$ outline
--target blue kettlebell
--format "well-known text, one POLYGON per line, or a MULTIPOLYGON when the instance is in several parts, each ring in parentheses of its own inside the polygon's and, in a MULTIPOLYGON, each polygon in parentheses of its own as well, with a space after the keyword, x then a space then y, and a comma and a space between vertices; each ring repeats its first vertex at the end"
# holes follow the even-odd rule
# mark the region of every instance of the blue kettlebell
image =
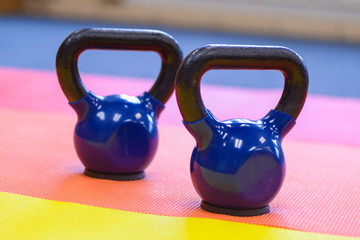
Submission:
POLYGON ((78 156, 85 167, 85 174, 92 177, 116 180, 135 180, 145 177, 144 170, 151 162, 156 152, 158 144, 158 137, 157 120, 167 101, 174 91, 174 83, 176 71, 182 59, 182 53, 176 41, 169 35, 161 31, 149 30, 121 29, 83 29, 73 33, 63 42, 58 51, 56 61, 57 76, 61 87, 72 108, 76 111, 78 118, 75 128, 74 141, 75 148, 78 156), (150 90, 137 97, 124 95, 98 96, 86 89, 82 82, 79 74, 77 62, 80 54, 87 49, 122 50, 155 51, 161 56, 162 64, 159 76, 150 90))
POLYGON ((197 144, 193 151, 191 159, 191 179, 196 190, 202 199, 201 208, 211 212, 236 216, 252 216, 264 214, 270 211, 269 204, 279 192, 285 176, 285 161, 281 143, 282 139, 292 128, 303 107, 307 95, 308 85, 308 75, 307 70, 300 56, 291 50, 283 47, 248 46, 234 45, 210 45, 191 52, 183 61, 179 67, 176 78, 176 93, 178 105, 184 120, 184 125, 195 139, 197 144), (215 118, 210 111, 205 108, 200 94, 200 81, 203 74, 210 69, 227 69, 280 70, 286 79, 283 93, 278 105, 260 120, 235 119, 220 121, 215 118))

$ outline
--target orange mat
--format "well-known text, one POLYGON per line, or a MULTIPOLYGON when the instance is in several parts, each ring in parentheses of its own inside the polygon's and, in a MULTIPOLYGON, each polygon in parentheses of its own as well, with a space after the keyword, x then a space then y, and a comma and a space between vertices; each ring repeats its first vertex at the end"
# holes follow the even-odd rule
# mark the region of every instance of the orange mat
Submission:
MULTIPOLYGON (((146 178, 138 181, 120 182, 90 178, 82 174, 84 169, 77 157, 73 146, 72 137, 76 116, 72 109, 68 106, 57 82, 55 72, 0 68, 1 84, 0 93, 3 99, 0 103, 0 205, 2 209, 0 216, 0 235, 6 238, 19 239, 86 239, 93 238, 147 239, 149 235, 156 239, 200 239, 204 237, 215 239, 240 237, 246 239, 340 239, 350 236, 360 240, 360 126, 357 122, 360 115, 360 100, 319 96, 309 96, 304 109, 295 127, 283 142, 287 166, 287 172, 284 184, 279 194, 270 204, 271 212, 263 216, 239 218, 205 212, 199 206, 201 200, 194 190, 190 178, 190 156, 195 142, 182 125, 174 97, 169 102, 159 121, 160 141, 156 157, 146 172, 146 178)), ((276 102, 280 94, 280 90, 256 90, 204 85, 202 89, 205 103, 219 118, 244 117, 255 119, 265 114, 276 102), (229 104, 220 104, 220 100, 229 104)), ((138 94, 151 85, 151 81, 90 75, 83 75, 87 86, 98 94, 124 93, 138 94)))
POLYGON ((195 217, 224 220, 312 232, 346 236, 360 236, 360 207, 359 194, 360 178, 360 149, 357 147, 335 144, 293 140, 284 140, 284 148, 287 164, 287 175, 280 193, 271 204, 271 213, 263 216, 244 218, 226 216, 209 213, 199 208, 200 199, 193 189, 189 174, 189 161, 194 142, 189 134, 182 128, 160 126, 160 142, 158 152, 153 162, 146 172, 147 177, 141 181, 121 182, 95 179, 82 175, 83 167, 77 158, 72 145, 72 135, 75 119, 75 115, 27 111, 0 110, 1 154, 0 183, 0 191, 47 199, 149 214, 180 217, 195 217))

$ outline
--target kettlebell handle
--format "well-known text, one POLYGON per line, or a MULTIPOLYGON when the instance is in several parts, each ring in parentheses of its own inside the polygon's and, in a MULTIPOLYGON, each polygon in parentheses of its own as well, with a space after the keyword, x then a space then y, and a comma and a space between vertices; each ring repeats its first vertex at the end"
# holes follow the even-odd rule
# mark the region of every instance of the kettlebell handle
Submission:
POLYGON ((192 51, 183 61, 178 70, 176 78, 176 95, 180 110, 184 120, 189 123, 201 120, 208 115, 202 100, 200 90, 200 84, 201 78, 205 72, 211 69, 229 69, 264 70, 280 70, 283 74, 285 78, 285 83, 283 93, 275 109, 276 110, 287 114, 296 120, 302 109, 307 95, 308 85, 308 73, 301 57, 293 51, 287 48, 274 46, 254 46, 232 45, 209 45, 192 51))
POLYGON ((67 99, 72 103, 82 99, 88 92, 81 80, 78 68, 78 58, 82 52, 89 49, 112 50, 128 50, 151 51, 157 52, 161 56, 162 64, 160 74, 152 87, 148 92, 154 98, 164 103, 170 98, 174 89, 174 81, 176 70, 182 59, 182 53, 175 39, 163 32, 154 30, 120 29, 93 28, 91 29, 83 29, 73 33, 63 42, 58 51, 56 61, 56 67, 58 79, 62 89, 67 99))

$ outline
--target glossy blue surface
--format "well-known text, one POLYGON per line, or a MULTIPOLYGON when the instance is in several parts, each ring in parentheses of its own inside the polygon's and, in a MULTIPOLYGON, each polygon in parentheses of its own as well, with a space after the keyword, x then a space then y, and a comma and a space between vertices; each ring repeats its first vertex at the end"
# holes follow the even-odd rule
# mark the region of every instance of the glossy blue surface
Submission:
POLYGON ((274 110, 271 110, 265 117, 257 121, 253 121, 245 119, 235 119, 219 122, 209 111, 207 117, 199 121, 192 123, 184 123, 186 127, 196 140, 197 145, 192 154, 191 163, 191 178, 197 192, 204 201, 219 207, 237 209, 261 208, 269 204, 279 191, 285 175, 285 167, 284 154, 281 147, 281 140, 291 129, 295 125, 295 120, 288 115, 274 110))
POLYGON ((156 151, 158 144, 158 138, 157 119, 164 106, 163 104, 152 97, 146 92, 138 97, 123 95, 114 95, 103 97, 94 95, 90 91, 84 98, 74 103, 70 104, 76 112, 78 116, 78 121, 75 127, 74 141, 77 154, 86 168, 93 171, 110 174, 129 174, 141 172, 150 164, 156 151))

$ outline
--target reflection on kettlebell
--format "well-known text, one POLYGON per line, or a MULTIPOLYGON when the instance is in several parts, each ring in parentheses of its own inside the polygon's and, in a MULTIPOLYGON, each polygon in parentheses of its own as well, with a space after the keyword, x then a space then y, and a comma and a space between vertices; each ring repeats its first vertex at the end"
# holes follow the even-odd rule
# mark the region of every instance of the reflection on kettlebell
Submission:
POLYGON ((56 66, 59 83, 72 108, 77 112, 78 121, 75 127, 74 142, 76 151, 85 168, 85 174, 92 177, 119 180, 131 180, 140 179, 145 176, 144 170, 151 162, 156 152, 158 141, 157 119, 174 90, 174 82, 176 70, 182 59, 182 53, 176 41, 169 35, 161 31, 149 30, 121 29, 83 29, 73 33, 63 42, 58 51, 56 62, 56 66), (82 82, 79 74, 77 62, 80 54, 87 49, 156 51, 161 57, 162 65, 160 73, 155 83, 150 90, 137 97, 124 95, 98 96, 86 89, 82 82))
POLYGON ((281 141, 294 125, 296 119, 300 113, 306 99, 308 87, 308 75, 307 70, 300 56, 287 48, 277 47, 222 45, 210 45, 193 51, 185 58, 179 67, 176 78, 176 91, 177 101, 187 129, 196 140, 197 145, 193 151, 191 159, 191 178, 197 192, 203 200, 200 206, 206 210, 212 212, 237 216, 252 216, 264 214, 270 211, 269 204, 279 192, 285 176, 285 162, 281 141), (260 120, 234 119, 219 122, 204 106, 200 92, 200 81, 203 74, 210 69, 228 69, 279 70, 284 74, 285 80, 284 90, 278 105, 260 120))

